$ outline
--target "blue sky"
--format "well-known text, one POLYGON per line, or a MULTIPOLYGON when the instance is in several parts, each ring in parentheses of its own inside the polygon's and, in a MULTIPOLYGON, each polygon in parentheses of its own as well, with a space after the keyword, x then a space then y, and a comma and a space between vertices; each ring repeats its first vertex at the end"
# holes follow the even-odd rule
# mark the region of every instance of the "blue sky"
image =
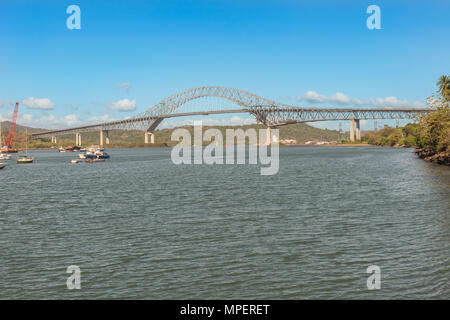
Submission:
MULTIPOLYGON (((440 75, 450 73, 450 51, 449 30, 450 2, 442 0, 428 1, 300 1, 286 0, 158 1, 70 0, 46 1, 0 0, 0 119, 11 119, 12 102, 21 101, 19 123, 48 128, 66 127, 112 119, 120 119, 140 113, 169 95, 188 88, 207 85, 222 85, 246 90, 277 101, 302 106, 370 106, 378 103, 397 106, 419 106, 436 90, 435 83, 440 75), (74 4, 81 8, 81 30, 70 30, 66 27, 67 7, 74 4), (381 30, 368 30, 366 8, 373 3, 381 8, 381 30)), ((336 128, 338 123, 314 123, 314 125, 336 128)), ((363 129, 372 129, 373 125, 368 122, 363 124, 363 129)), ((245 116, 238 114, 232 121, 239 122, 245 116)), ((228 122, 231 116, 225 116, 216 121, 228 122)))

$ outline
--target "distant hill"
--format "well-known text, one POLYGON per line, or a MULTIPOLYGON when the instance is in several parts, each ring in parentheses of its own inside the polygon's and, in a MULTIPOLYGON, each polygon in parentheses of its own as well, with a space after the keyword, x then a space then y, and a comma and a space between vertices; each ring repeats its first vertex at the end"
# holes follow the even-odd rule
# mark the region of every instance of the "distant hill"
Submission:
MULTIPOLYGON (((16 127, 14 141, 14 145, 18 147, 18 148, 22 148, 25 144, 25 133, 27 130, 29 135, 30 134, 45 131, 45 129, 35 128, 28 127, 17 124, 16 127)), ((1 124, 1 137, 0 144, 1 146, 5 145, 4 140, 5 142, 5 138, 9 138, 11 126, 12 123, 9 121, 2 121, 1 124)), ((31 139, 29 142, 31 148, 31 139)))
MULTIPOLYGON (((20 125, 21 124, 16 124, 16 132, 24 132, 28 129, 28 133, 35 133, 39 132, 46 131, 46 129, 36 128, 29 127, 20 125)), ((5 132, 9 133, 11 126, 12 123, 9 121, 2 121, 1 124, 2 131, 5 132)))
MULTIPOLYGON (((170 139, 172 133, 176 128, 162 129, 155 131, 155 144, 144 144, 144 135, 142 131, 113 130, 109 133, 110 143, 110 147, 145 147, 171 145, 177 144, 170 139)), ((320 129, 303 123, 298 123, 285 126, 279 127, 280 139, 288 139, 295 140, 299 144, 312 140, 329 141, 338 141, 344 138, 343 134, 339 135, 337 130, 320 129)), ((16 140, 18 148, 23 147, 25 140, 25 129, 30 134, 49 130, 46 129, 34 128, 18 125, 16 127, 16 140)), ((260 124, 252 124, 254 125, 230 126, 203 126, 203 132, 210 128, 215 128, 220 129, 225 138, 225 129, 236 129, 240 128, 246 130, 250 128, 259 129, 266 128, 260 124)), ((95 144, 99 144, 99 132, 91 132, 89 133, 82 133, 82 145, 85 146, 95 144)), ((29 148, 45 148, 53 146, 49 138, 40 140, 29 140, 29 148)), ((75 141, 74 134, 57 137, 58 141, 57 146, 63 146, 74 145, 75 141)), ((3 140, 9 133, 11 122, 5 120, 2 124, 2 132, 3 140)), ((191 132, 193 138, 193 126, 182 126, 191 132)))

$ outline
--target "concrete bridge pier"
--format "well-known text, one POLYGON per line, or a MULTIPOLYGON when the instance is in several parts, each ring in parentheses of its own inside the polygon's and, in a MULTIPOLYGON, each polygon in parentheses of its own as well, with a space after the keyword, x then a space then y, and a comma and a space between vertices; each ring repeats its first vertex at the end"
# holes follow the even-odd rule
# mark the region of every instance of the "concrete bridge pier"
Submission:
MULTIPOLYGON (((272 127, 268 126, 266 130, 266 145, 269 146, 273 144, 275 141, 275 143, 279 142, 277 136, 273 136, 271 131, 272 127)), ((275 126, 274 129, 276 128, 275 126)))
POLYGON ((350 122, 350 141, 353 142, 355 141, 355 136, 354 127, 355 119, 351 119, 350 122))
POLYGON ((271 140, 271 128, 269 125, 266 130, 266 145, 269 146, 270 146, 272 141, 271 140))
POLYGON ((55 144, 57 143, 57 139, 56 136, 52 136, 51 138, 51 142, 55 144))
POLYGON ((105 141, 106 141, 107 146, 110 142, 109 133, 109 131, 100 130, 100 136, 99 140, 100 142, 100 146, 104 146, 104 142, 105 141), (105 136, 105 140, 104 140, 104 138, 105 136))
POLYGON ((81 135, 80 133, 76 133, 76 140, 75 145, 77 146, 81 146, 81 135))
POLYGON ((150 143, 153 144, 154 144, 155 140, 154 142, 154 133, 150 132, 145 132, 145 137, 144 135, 145 140, 145 144, 148 144, 149 142, 149 135, 150 137, 150 143))
POLYGON ((361 140, 360 125, 360 121, 359 119, 355 119, 356 125, 356 140, 359 141, 361 140))

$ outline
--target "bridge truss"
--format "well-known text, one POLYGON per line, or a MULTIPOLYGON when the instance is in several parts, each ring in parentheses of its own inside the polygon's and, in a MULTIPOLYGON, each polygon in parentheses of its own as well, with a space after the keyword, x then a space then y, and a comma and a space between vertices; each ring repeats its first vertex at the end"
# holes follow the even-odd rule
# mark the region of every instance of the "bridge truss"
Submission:
POLYGON ((33 138, 55 137, 72 133, 118 130, 140 130, 152 133, 164 119, 176 117, 202 115, 232 113, 251 113, 258 122, 270 127, 276 127, 294 123, 335 120, 348 120, 357 119, 361 120, 380 119, 413 119, 420 115, 434 110, 426 108, 420 109, 362 108, 303 108, 279 103, 242 90, 225 87, 215 87, 210 86, 190 89, 175 94, 168 97, 139 115, 127 119, 71 128, 32 134, 33 138), (241 109, 231 110, 224 110, 177 113, 178 109, 187 102, 204 97, 217 97, 231 101, 238 105, 241 109))

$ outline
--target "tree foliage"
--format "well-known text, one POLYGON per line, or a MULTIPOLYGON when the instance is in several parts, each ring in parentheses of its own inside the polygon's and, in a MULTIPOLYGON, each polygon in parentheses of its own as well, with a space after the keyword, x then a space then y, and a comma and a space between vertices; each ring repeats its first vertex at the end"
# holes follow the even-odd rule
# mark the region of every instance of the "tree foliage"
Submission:
POLYGON ((428 100, 428 104, 432 107, 436 109, 436 111, 428 114, 419 118, 419 128, 420 126, 418 143, 419 147, 428 149, 433 152, 439 152, 450 151, 450 77, 445 75, 440 77, 439 81, 437 82, 439 95, 436 97, 430 97, 428 100))

